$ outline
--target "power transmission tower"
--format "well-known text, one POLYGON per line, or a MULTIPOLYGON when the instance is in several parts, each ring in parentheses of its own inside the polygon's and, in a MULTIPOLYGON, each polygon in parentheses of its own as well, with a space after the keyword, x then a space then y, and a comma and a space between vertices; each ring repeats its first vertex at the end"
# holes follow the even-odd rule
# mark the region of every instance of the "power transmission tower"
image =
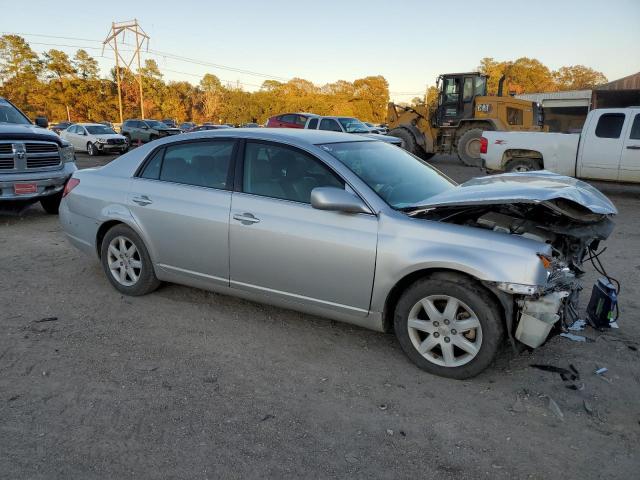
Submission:
POLYGON ((103 48, 102 52, 104 55, 104 48, 108 45, 114 51, 116 64, 116 77, 118 93, 120 122, 123 123, 123 107, 122 102, 120 64, 123 63, 123 68, 129 71, 137 81, 139 86, 141 118, 145 117, 144 112, 143 91, 140 52, 146 41, 146 47, 148 51, 148 43, 150 38, 144 31, 138 23, 136 18, 132 21, 120 22, 112 22, 112 27, 107 37, 103 42, 103 48), (135 36, 135 48, 131 56, 127 61, 122 55, 122 49, 119 49, 118 44, 125 45, 125 36, 127 32, 135 36), (137 61, 137 74, 130 69, 134 61, 137 61))

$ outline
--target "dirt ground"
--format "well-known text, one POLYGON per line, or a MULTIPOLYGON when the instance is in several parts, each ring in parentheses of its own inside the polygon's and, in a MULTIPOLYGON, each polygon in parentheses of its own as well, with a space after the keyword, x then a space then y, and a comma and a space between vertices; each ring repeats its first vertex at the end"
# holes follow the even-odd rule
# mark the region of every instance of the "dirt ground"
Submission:
MULTIPOLYGON (((588 329, 582 333, 594 341, 578 343, 556 336, 538 350, 515 355, 507 348, 484 374, 470 381, 447 380, 421 372, 403 355, 395 337, 289 311, 175 285, 166 285, 151 295, 139 298, 123 297, 110 286, 96 260, 78 253, 64 238, 55 216, 48 216, 36 205, 19 215, 0 215, 0 477, 9 479, 178 478, 410 478, 637 478, 640 467, 640 352, 640 188, 600 185, 621 211, 602 259, 610 274, 622 280, 619 329, 601 333, 588 329), (579 379, 564 382, 559 375, 531 368, 531 363, 578 369, 579 379), (602 376, 593 373, 599 366, 610 369, 602 376)), ((481 173, 477 170, 460 166, 452 158, 440 157, 433 162, 458 181, 481 173)), ((589 265, 582 304, 586 304, 595 275, 589 265)), ((81 156, 79 165, 86 168, 90 160, 81 156)))

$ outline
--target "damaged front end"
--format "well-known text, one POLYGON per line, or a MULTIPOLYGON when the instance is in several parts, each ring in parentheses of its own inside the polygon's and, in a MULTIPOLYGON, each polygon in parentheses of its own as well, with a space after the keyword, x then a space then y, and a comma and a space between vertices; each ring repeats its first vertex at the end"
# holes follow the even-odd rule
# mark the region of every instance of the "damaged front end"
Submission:
POLYGON ((510 294, 508 301, 501 295, 507 316, 507 326, 510 336, 535 349, 543 343, 556 323, 564 330, 577 319, 579 294, 582 289, 580 278, 584 273, 583 264, 598 248, 600 242, 608 238, 614 227, 611 217, 618 212, 611 202, 599 191, 582 181, 545 172, 533 172, 526 174, 506 174, 474 179, 449 192, 434 197, 407 213, 412 216, 443 222, 488 229, 510 235, 515 235, 545 243, 551 247, 551 257, 540 252, 539 257, 548 272, 546 284, 537 286, 494 283, 489 285, 492 290, 510 294))

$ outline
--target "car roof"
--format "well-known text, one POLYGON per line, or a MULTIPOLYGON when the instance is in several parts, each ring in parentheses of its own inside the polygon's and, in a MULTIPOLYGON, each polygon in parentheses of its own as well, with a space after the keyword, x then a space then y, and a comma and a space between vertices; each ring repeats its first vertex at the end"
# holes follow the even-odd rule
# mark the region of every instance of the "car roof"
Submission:
POLYGON ((180 139, 211 138, 219 137, 234 138, 246 138, 260 140, 271 140, 286 143, 304 143, 310 145, 315 145, 329 143, 358 142, 365 141, 376 141, 368 137, 339 132, 320 130, 277 128, 262 128, 258 129, 252 128, 232 128, 228 129, 221 129, 205 130, 184 134, 185 136, 176 136, 166 137, 160 140, 156 140, 157 144, 162 143, 171 143, 180 139))
POLYGON ((75 123, 75 125, 80 126, 105 126, 104 124, 98 123, 75 123))

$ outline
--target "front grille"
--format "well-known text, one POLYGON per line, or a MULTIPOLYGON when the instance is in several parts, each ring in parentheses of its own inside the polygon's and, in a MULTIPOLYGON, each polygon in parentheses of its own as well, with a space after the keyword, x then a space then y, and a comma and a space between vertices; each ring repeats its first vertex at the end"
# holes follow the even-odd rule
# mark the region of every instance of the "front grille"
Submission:
POLYGON ((54 143, 25 143, 27 154, 34 153, 58 153, 58 146, 54 143))
POLYGON ((115 145, 124 144, 124 139, 107 139, 107 144, 115 145))
POLYGON ((3 158, 1 159, 0 160, 0 170, 10 170, 14 168, 14 162, 13 158, 5 159, 7 158, 3 158))
POLYGON ((9 143, 2 143, 4 144, 0 144, 0 154, 11 154, 13 153, 12 149, 12 145, 9 143))
POLYGON ((50 156, 31 157, 27 157, 27 168, 31 169, 36 168, 42 168, 56 166, 60 164, 60 157, 57 155, 48 155, 50 156))

